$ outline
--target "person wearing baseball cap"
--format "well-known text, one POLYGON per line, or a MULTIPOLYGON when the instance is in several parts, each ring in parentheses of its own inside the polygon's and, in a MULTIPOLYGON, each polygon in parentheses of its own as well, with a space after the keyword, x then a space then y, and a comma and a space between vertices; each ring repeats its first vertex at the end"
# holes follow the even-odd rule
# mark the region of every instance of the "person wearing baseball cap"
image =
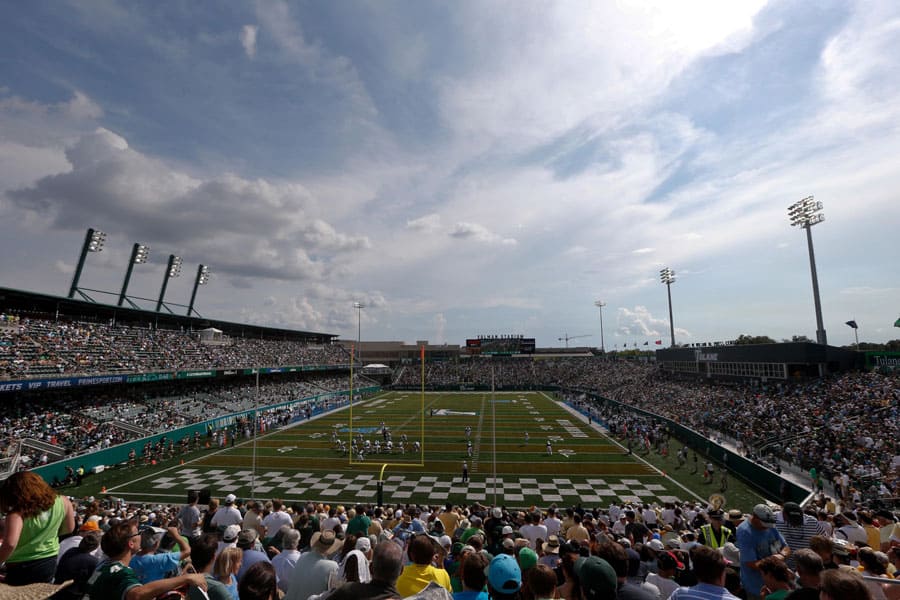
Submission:
POLYGON ((726 543, 734 541, 734 533, 731 528, 723 525, 724 514, 722 510, 714 509, 708 512, 709 523, 703 525, 700 529, 699 542, 704 545, 716 549, 723 547, 726 543))
POLYGON ((698 545, 692 553, 693 571, 698 583, 691 587, 682 587, 677 589, 669 596, 669 600, 696 600, 700 598, 722 600, 738 600, 738 598, 729 592, 725 587, 726 570, 727 564, 721 553, 706 546, 698 545))
MULTIPOLYGON (((825 534, 824 528, 816 517, 805 513, 799 504, 792 502, 786 502, 783 507, 775 526, 785 539, 788 546, 793 549, 809 548, 812 536, 825 534)), ((788 567, 793 570, 797 567, 793 556, 788 556, 787 561, 788 567)))
POLYGON ((672 592, 680 587, 674 580, 677 571, 684 570, 684 564, 671 552, 662 552, 657 557, 657 573, 649 573, 646 578, 646 582, 656 586, 660 592, 660 598, 668 598, 672 592))
POLYGON ((490 596, 493 599, 500 600, 508 598, 517 598, 522 582, 521 570, 515 558, 509 555, 502 554, 495 557, 490 563, 486 571, 490 596))
POLYGON ((759 562, 768 556, 776 555, 785 558, 790 555, 790 549, 781 533, 775 528, 776 518, 771 508, 765 504, 757 504, 751 512, 750 518, 738 527, 736 537, 736 544, 740 552, 741 560, 740 570, 742 582, 750 600, 759 600, 764 583, 759 568, 759 562))

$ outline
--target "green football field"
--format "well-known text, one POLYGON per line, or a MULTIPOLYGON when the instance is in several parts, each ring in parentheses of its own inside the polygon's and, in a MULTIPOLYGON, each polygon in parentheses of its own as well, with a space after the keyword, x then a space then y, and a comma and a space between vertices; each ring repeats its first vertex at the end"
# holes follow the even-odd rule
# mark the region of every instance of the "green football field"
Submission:
POLYGON ((375 502, 382 467, 384 503, 496 502, 510 506, 546 506, 552 502, 565 505, 607 506, 612 500, 661 502, 671 499, 694 499, 699 497, 639 458, 629 454, 596 426, 544 393, 439 393, 391 392, 257 438, 255 450, 253 441, 242 441, 232 448, 209 452, 183 463, 152 471, 138 470, 124 483, 112 484, 107 493, 133 501, 160 503, 182 502, 188 490, 208 488, 214 498, 233 493, 242 498, 280 498, 288 501, 375 502), (372 449, 364 457, 341 450, 336 438, 351 448, 351 434, 369 441, 372 449), (382 423, 390 431, 393 451, 374 452, 375 440, 384 445, 382 423), (468 482, 462 481, 463 462, 468 465, 468 482), (398 449, 405 434, 405 453, 398 449), (467 442, 466 427, 472 430, 467 442))

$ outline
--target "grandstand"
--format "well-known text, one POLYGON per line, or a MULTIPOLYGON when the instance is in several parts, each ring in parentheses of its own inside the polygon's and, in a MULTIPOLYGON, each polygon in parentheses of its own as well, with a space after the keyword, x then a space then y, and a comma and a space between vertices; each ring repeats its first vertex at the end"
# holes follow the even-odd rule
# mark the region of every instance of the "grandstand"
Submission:
MULTIPOLYGON (((331 334, 295 332, 94 305, 78 301, 4 290, 3 321, 0 333, 0 390, 9 409, 0 422, 10 443, 0 469, 40 468, 49 480, 63 481, 75 465, 104 469, 127 463, 131 448, 139 455, 162 440, 193 443, 197 433, 244 442, 257 405, 264 408, 277 424, 291 425, 345 404, 350 394, 350 356, 331 334), (212 345, 198 333, 211 327, 222 332, 212 345)), ((742 347, 715 348, 725 365, 751 363, 762 355, 776 358, 756 363, 781 365, 779 378, 752 368, 735 367, 727 373, 705 368, 699 381, 683 380, 682 354, 694 356, 694 365, 708 365, 711 351, 690 349, 658 350, 656 363, 595 357, 545 355, 483 358, 461 355, 459 346, 428 346, 424 382, 430 390, 488 390, 492 383, 499 392, 543 390, 585 415, 604 416, 606 428, 629 423, 632 429, 609 444, 641 445, 649 432, 660 431, 732 470, 750 486, 771 499, 800 495, 813 484, 795 476, 792 482, 779 476, 816 469, 833 488, 846 472, 861 499, 878 503, 897 496, 897 375, 849 372, 814 378, 816 359, 831 372, 856 366, 852 353, 802 344, 782 344, 786 348, 742 347)), ((384 383, 409 394, 422 388, 422 371, 409 347, 384 342, 371 348, 385 364, 377 369, 379 383, 355 372, 353 386, 358 401, 373 397, 384 383)), ((435 467, 429 476, 455 476, 459 458, 446 459, 438 442, 426 464, 453 463, 453 468, 435 467)), ((275 443, 297 448, 290 458, 322 459, 313 450, 286 438, 275 443)), ((322 425, 342 418, 338 413, 321 418, 322 425)), ((303 425, 287 436, 309 436, 303 425)), ((247 452, 240 443, 230 459, 247 452)), ((551 402, 538 412, 557 410, 551 402)), ((286 471, 304 472, 297 463, 286 471)), ((470 403, 461 395, 451 403, 470 403)))

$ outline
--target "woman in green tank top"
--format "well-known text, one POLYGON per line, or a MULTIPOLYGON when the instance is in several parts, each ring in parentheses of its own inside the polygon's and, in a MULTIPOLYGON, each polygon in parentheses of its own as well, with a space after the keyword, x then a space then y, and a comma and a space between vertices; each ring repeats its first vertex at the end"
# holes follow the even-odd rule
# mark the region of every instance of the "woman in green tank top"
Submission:
POLYGON ((60 496, 38 475, 25 471, 10 476, 0 487, 0 511, 6 515, 6 531, 0 546, 0 564, 6 563, 6 583, 14 586, 43 582, 52 583, 59 551, 59 536, 71 532, 74 528, 74 509, 66 497, 60 496))

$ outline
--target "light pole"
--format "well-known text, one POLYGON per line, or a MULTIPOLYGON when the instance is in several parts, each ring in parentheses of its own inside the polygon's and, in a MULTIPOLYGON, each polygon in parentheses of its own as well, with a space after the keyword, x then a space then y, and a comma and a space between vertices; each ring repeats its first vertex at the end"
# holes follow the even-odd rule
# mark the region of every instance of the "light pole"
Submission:
MULTIPOLYGON (((135 263, 136 264, 142 264, 146 263, 149 257, 149 253, 150 247, 139 243, 134 243, 132 252, 118 301, 118 306, 122 306, 127 299, 127 290, 135 263)), ((129 300, 129 303, 136 308, 133 303, 129 300)))
POLYGON ((353 305, 356 310, 357 308, 358 316, 358 326, 357 349, 358 354, 357 357, 357 362, 361 363, 361 346, 360 348, 361 340, 361 310, 365 308, 365 304, 360 302, 354 302, 353 305))
POLYGON ((674 326, 671 293, 671 284, 675 282, 675 272, 668 267, 666 267, 660 271, 660 281, 667 286, 670 327, 671 347, 675 347, 674 326))
POLYGON ((599 308, 600 312, 601 341, 601 351, 605 356, 605 348, 603 328, 602 308, 607 304, 600 300, 596 300, 594 304, 599 308))
POLYGON ((73 298, 78 289, 78 285, 83 268, 88 252, 101 252, 107 235, 102 231, 89 228, 86 233, 85 239, 70 288, 68 297, 73 298))
MULTIPOLYGON (((162 307, 165 306, 164 299, 169 279, 180 276, 182 262, 182 258, 173 254, 169 257, 166 271, 160 293, 159 299, 156 308, 156 312, 160 312, 162 307)), ((166 305, 166 309, 171 313, 171 312, 166 305)))
POLYGON ((200 285, 204 285, 209 282, 210 272, 209 267, 203 264, 199 265, 190 301, 187 312, 187 316, 191 316, 194 311, 193 309, 198 288, 200 285))
POLYGON ((817 328, 816 335, 818 344, 827 344, 826 332, 824 328, 821 307, 813 245, 810 227, 825 220, 824 214, 820 213, 823 208, 823 203, 814 201, 814 196, 809 196, 789 206, 788 211, 791 226, 797 226, 806 229, 815 307, 817 328))

